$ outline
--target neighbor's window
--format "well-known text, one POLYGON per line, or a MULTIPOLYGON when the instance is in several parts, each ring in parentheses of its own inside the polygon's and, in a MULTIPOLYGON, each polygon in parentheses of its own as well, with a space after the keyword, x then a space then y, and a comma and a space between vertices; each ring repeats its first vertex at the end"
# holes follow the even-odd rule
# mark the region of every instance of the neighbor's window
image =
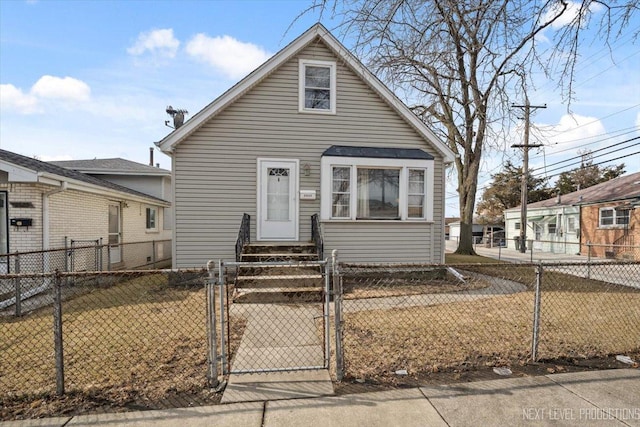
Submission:
POLYGON ((300 80, 299 107, 299 111, 305 112, 335 113, 336 103, 336 64, 333 62, 323 61, 307 60, 301 59, 299 65, 300 80))
POLYGON ((629 210, 624 209, 606 208, 600 208, 599 213, 599 226, 602 227, 624 225, 629 223, 629 210))
POLYGON ((157 209, 155 208, 150 207, 146 208, 146 229, 149 230, 156 230, 157 228, 157 209))
POLYGON ((517 230, 521 229, 520 228, 520 222, 515 222, 514 228, 517 230))
POLYGON ((548 226, 548 234, 556 234, 556 230, 557 226, 556 223, 549 223, 548 226))
POLYGON ((576 222, 574 217, 567 217, 567 231, 570 232, 574 232, 576 229, 576 222))
POLYGON ((337 160, 323 157, 323 177, 322 190, 326 196, 321 197, 321 211, 323 219, 372 220, 432 220, 433 192, 428 190, 433 187, 433 170, 428 165, 433 161, 411 161, 396 159, 341 158, 337 160), (330 204, 324 202, 330 199, 330 204))

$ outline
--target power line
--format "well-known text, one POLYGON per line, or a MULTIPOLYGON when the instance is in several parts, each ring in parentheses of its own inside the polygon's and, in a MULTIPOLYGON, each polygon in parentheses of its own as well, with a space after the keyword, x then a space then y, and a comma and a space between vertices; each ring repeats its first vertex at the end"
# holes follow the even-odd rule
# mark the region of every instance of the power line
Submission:
MULTIPOLYGON (((547 175, 550 172, 565 169, 570 166, 574 166, 577 165, 582 164, 583 160, 579 160, 581 161, 576 162, 549 170, 547 170, 543 172, 537 174, 537 176, 547 175)), ((595 157, 602 157, 613 153, 616 152, 625 150, 631 147, 636 145, 640 145, 640 143, 636 143, 631 146, 627 147, 620 148, 604 154, 595 157)))
MULTIPOLYGON (((563 143, 574 142, 582 140, 594 138, 599 136, 608 135, 612 133, 623 132, 606 138, 604 138, 594 141, 587 143, 581 145, 584 146, 606 141, 610 139, 617 138, 628 134, 637 132, 640 128, 637 126, 633 126, 608 133, 601 134, 588 137, 578 138, 573 140, 563 141, 563 143)), ((541 155, 530 157, 534 159, 548 155, 552 156, 563 152, 575 150, 575 147, 572 147, 561 150, 555 151, 551 153, 544 153, 541 155)), ((552 148, 555 146, 550 146, 544 146, 548 148, 552 148)))
MULTIPOLYGON (((636 152, 632 153, 621 156, 611 159, 605 160, 601 162, 595 163, 590 164, 589 166, 598 166, 607 163, 622 159, 638 154, 640 154, 640 150, 636 152)), ((562 172, 558 172, 558 173, 547 176, 546 178, 550 178, 555 177, 560 175, 564 172, 568 172, 569 171, 564 171, 562 172)))
MULTIPOLYGON (((640 139, 640 136, 638 136, 612 145, 610 146, 591 151, 584 154, 591 154, 605 150, 609 150, 610 148, 615 147, 619 145, 626 144, 629 142, 640 139)), ((573 157, 563 160, 547 165, 546 164, 545 171, 547 167, 554 166, 563 163, 576 159, 581 159, 585 156, 581 155, 573 157)), ((626 149, 640 144, 640 143, 636 143, 625 147, 623 147, 594 157, 600 157, 608 154, 626 149)))

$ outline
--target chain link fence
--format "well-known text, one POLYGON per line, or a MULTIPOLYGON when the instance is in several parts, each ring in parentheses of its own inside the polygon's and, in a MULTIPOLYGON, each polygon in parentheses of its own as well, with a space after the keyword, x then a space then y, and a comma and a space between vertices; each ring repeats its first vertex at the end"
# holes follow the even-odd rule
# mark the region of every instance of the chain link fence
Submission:
POLYGON ((619 354, 640 354, 640 262, 430 265, 402 264, 346 264, 335 259, 332 263, 227 263, 214 278, 217 265, 208 270, 28 273, 0 275, 0 288, 4 294, 15 297, 17 290, 40 289, 31 296, 22 295, 0 311, 0 420, 102 410, 176 407, 217 403, 222 395, 211 388, 227 373, 326 368, 329 361, 337 379, 364 379, 394 385, 400 375, 419 379, 434 372, 470 371, 482 368, 524 365, 534 360, 581 359, 619 354), (325 272, 332 276, 331 289, 325 272))
POLYGON ((446 370, 464 370, 490 366, 498 367, 525 363, 534 360, 579 357, 585 358, 640 351, 640 262, 602 262, 598 263, 534 264, 402 265, 338 264, 334 271, 334 284, 336 292, 337 376, 393 383, 399 374, 419 376, 446 370))
POLYGON ((21 312, 18 317, 14 306, 0 310, 0 414, 0 419, 11 419, 24 414, 31 416, 50 415, 62 410, 108 407, 160 408, 215 403, 219 397, 207 387, 210 377, 208 354, 208 311, 212 308, 207 303, 208 276, 206 270, 175 270, 6 275, 0 276, 0 283, 20 281, 44 288, 38 295, 22 302, 21 312), (65 393, 65 399, 56 399, 49 405, 34 406, 45 413, 34 413, 28 403, 39 397, 45 399, 65 393))
POLYGON ((21 252, 0 254, 0 274, 41 273, 49 273, 57 270, 65 272, 100 271, 141 269, 151 269, 171 267, 172 255, 172 240, 164 240, 124 243, 116 245, 107 245, 102 243, 102 239, 90 240, 71 240, 67 239, 65 247, 39 251, 21 252))
POLYGON ((218 275, 222 298, 218 303, 225 315, 221 320, 220 328, 223 344, 220 353, 221 374, 234 373, 258 373, 321 369, 329 368, 329 276, 325 274, 326 261, 272 261, 268 262, 224 262, 212 267, 211 274, 218 275), (230 350, 224 344, 234 340, 229 334, 240 327, 244 330, 237 351, 230 350))

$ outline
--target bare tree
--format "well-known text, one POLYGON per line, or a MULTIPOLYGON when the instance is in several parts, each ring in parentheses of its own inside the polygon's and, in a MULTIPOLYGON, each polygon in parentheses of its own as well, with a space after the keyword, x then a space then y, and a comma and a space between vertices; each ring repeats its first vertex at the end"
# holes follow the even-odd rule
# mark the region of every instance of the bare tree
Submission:
POLYGON ((526 88, 531 85, 531 75, 535 71, 557 78, 561 90, 570 100, 576 60, 585 30, 592 24, 599 29, 604 40, 617 37, 638 8, 635 0, 620 5, 587 0, 577 3, 565 0, 534 1, 520 0, 315 0, 309 9, 341 17, 343 36, 354 39, 354 50, 380 77, 404 95, 416 114, 432 127, 458 156, 455 161, 457 175, 461 223, 461 234, 457 253, 472 254, 472 225, 477 189, 477 182, 483 153, 495 142, 514 112, 509 109, 511 101, 519 101, 526 96, 526 88), (593 23, 596 9, 599 19, 593 23))

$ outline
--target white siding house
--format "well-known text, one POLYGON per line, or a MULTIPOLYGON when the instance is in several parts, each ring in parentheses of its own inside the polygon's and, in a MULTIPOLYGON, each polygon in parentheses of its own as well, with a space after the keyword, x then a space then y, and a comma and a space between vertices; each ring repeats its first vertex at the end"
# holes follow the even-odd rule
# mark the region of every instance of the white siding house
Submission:
POLYGON ((175 202, 174 267, 198 267, 213 259, 232 259, 239 226, 244 212, 250 215, 251 241, 305 242, 311 240, 311 215, 319 214, 326 253, 338 248, 342 260, 365 262, 442 262, 444 250, 444 204, 445 166, 453 161, 454 155, 417 117, 322 26, 318 23, 157 144, 161 150, 172 157, 175 202))

